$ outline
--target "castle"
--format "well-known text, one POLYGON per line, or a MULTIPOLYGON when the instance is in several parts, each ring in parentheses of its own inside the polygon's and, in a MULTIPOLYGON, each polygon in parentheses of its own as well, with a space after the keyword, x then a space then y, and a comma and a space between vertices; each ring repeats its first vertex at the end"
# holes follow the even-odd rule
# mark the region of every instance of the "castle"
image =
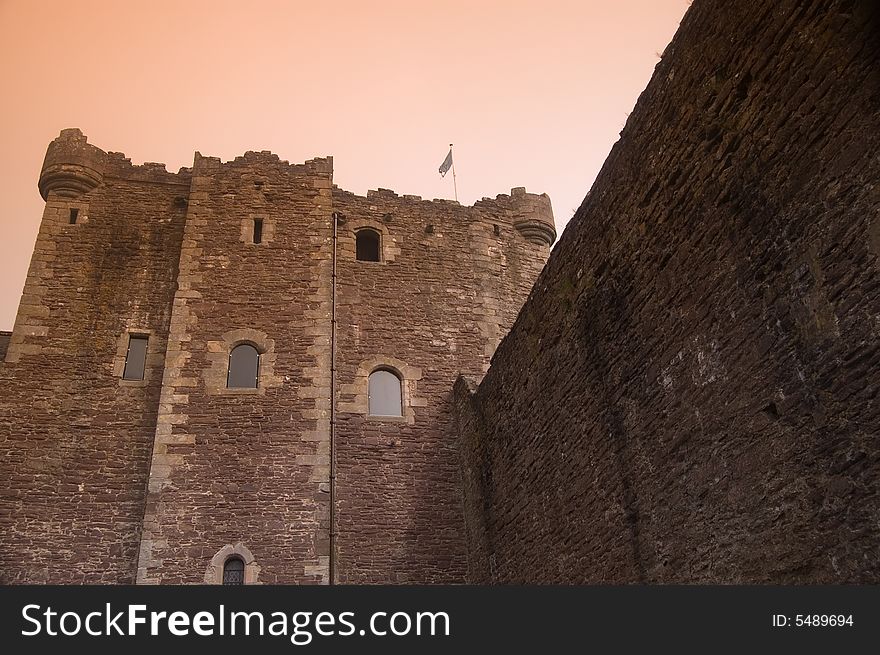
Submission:
POLYGON ((880 581, 880 79, 880 5, 872 0, 695 0, 665 51, 596 181, 548 259, 554 231, 548 198, 519 190, 468 207, 375 191, 361 198, 333 187, 329 159, 291 166, 264 152, 225 163, 196 155, 194 169, 172 174, 157 165, 131 166, 122 156, 100 151, 71 129, 51 144, 39 182, 46 208, 13 333, 0 366, 0 575, 3 582, 486 583, 873 583, 880 581))
POLYGON ((247 583, 370 582, 431 583, 465 580, 464 524, 456 452, 450 433, 453 383, 459 373, 482 374, 532 286, 556 236, 549 198, 519 190, 467 207, 379 190, 362 197, 335 187, 331 157, 292 165, 267 152, 249 152, 229 163, 196 154, 193 167, 170 174, 162 164, 133 165, 121 154, 101 151, 76 129, 66 129, 50 144, 39 179, 45 210, 15 325, 1 367, 5 442, 10 445, 3 510, 4 582, 161 583, 221 582, 226 568, 247 583))

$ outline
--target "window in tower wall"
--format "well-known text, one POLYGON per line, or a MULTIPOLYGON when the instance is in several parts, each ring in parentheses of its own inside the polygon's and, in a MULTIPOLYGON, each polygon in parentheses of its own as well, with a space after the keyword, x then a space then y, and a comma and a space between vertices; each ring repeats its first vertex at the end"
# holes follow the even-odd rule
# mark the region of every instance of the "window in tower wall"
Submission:
POLYGON ((148 336, 130 335, 123 373, 123 380, 144 380, 145 363, 148 341, 148 336))
POLYGON ((262 242, 263 224, 263 219, 254 219, 253 232, 253 244, 259 244, 262 242))
POLYGON ((223 585, 244 585, 244 564, 243 560, 237 557, 231 557, 225 561, 223 572, 223 585))
POLYGON ((259 351, 251 344, 240 344, 232 349, 229 358, 227 381, 227 388, 257 388, 259 372, 259 351))
POLYGON ((395 373, 386 369, 379 369, 372 372, 369 377, 368 394, 369 414, 373 416, 402 416, 402 385, 401 378, 395 373))
POLYGON ((356 234, 356 259, 359 261, 365 261, 380 262, 380 237, 379 233, 371 229, 361 229, 356 234))

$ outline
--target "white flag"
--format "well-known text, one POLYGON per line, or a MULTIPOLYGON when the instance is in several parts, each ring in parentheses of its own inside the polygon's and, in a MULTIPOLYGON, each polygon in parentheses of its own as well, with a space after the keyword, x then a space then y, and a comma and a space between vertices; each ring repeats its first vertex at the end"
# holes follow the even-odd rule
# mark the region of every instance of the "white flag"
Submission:
POLYGON ((449 152, 446 157, 442 164, 440 165, 439 170, 441 177, 445 177, 445 174, 448 172, 452 165, 452 149, 450 148, 449 152))

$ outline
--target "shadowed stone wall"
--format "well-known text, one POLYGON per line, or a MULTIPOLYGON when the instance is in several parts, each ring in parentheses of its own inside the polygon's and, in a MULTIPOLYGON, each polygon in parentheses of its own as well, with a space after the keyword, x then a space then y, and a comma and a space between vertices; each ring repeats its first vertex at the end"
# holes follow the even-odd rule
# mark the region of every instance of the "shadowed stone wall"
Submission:
POLYGON ((553 225, 548 198, 519 189, 465 208, 451 201, 429 201, 384 190, 369 192, 366 198, 334 189, 333 206, 347 217, 339 232, 338 289, 339 334, 337 355, 338 377, 338 580, 345 583, 448 583, 465 581, 466 553, 457 449, 450 431, 453 383, 460 373, 482 376, 498 343, 509 328, 549 253, 549 243, 532 241, 531 221, 553 225), (404 417, 390 418, 368 416, 368 376, 374 369, 385 366, 399 373, 403 379, 404 417), (383 262, 367 262, 355 260, 356 231, 369 227, 382 234, 383 262))
POLYGON ((566 231, 477 391, 464 379, 456 387, 457 420, 463 464, 470 581, 617 583, 624 582, 877 582, 880 578, 880 461, 880 346, 880 8, 874 1, 745 1, 697 0, 686 15, 590 192, 566 231))

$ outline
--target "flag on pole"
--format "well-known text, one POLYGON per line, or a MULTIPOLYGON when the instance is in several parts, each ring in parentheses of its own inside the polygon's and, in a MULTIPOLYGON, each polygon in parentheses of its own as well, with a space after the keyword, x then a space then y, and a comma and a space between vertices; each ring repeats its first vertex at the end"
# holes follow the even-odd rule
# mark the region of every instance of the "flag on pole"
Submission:
POLYGON ((453 162, 452 157, 452 149, 450 148, 449 152, 441 165, 440 164, 439 171, 441 177, 445 177, 445 174, 449 171, 452 166, 453 162))

